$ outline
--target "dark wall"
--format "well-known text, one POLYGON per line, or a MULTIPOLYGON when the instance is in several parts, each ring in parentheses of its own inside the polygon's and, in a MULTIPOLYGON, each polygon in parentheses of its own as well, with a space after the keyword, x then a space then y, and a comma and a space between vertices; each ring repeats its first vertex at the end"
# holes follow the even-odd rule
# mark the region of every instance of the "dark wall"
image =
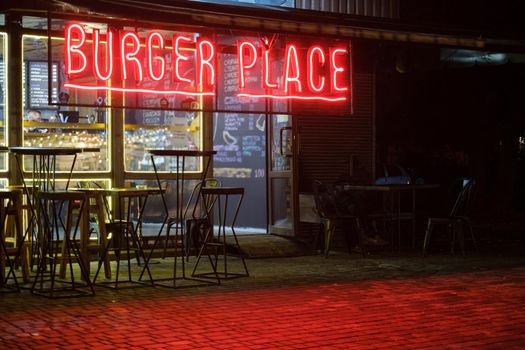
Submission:
POLYGON ((478 209, 499 216, 517 215, 525 206, 524 186, 525 178, 523 145, 520 152, 519 138, 525 136, 525 106, 522 101, 525 94, 525 66, 521 64, 511 64, 489 67, 449 68, 445 66, 431 69, 416 69, 412 66, 402 72, 394 64, 384 61, 378 70, 377 87, 377 122, 378 162, 394 159, 406 167, 412 168, 417 176, 424 178, 426 182, 449 184, 457 177, 466 176, 475 178, 478 182, 477 203, 478 209))
POLYGON ((350 160, 355 158, 369 175, 369 181, 371 182, 374 169, 374 90, 374 60, 375 46, 362 43, 353 42, 353 94, 354 114, 337 117, 310 116, 297 118, 299 137, 299 192, 311 192, 314 180, 330 183, 334 182, 340 177, 350 175, 350 160))

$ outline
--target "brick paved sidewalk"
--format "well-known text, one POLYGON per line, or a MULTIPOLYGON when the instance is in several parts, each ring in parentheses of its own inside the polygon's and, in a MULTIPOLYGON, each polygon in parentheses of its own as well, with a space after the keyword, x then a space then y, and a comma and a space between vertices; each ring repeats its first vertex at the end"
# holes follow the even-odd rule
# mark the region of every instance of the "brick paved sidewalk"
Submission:
POLYGON ((494 349, 524 349, 525 344, 525 268, 520 258, 517 266, 505 266, 502 261, 489 269, 480 265, 486 258, 409 259, 403 258, 360 259, 341 255, 328 258, 313 257, 249 260, 253 277, 226 282, 221 286, 175 290, 152 287, 117 291, 98 288, 96 297, 61 300, 49 300, 23 293, 0 295, 0 349, 129 349, 319 349, 445 349, 449 348, 494 349))

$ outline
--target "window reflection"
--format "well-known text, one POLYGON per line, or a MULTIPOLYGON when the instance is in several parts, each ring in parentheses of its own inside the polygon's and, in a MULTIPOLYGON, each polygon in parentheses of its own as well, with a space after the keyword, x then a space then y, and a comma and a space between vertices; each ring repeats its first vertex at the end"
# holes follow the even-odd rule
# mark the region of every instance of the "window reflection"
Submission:
MULTIPOLYGON (((135 110, 127 109, 125 113, 125 157, 126 171, 154 171, 147 149, 154 149, 202 150, 201 112, 186 112, 162 110, 135 110)), ((157 157, 156 162, 158 171, 175 171, 177 166, 175 157, 157 157)), ((187 158, 185 165, 185 171, 199 171, 201 162, 197 159, 187 158)))
MULTIPOLYGON (((53 52, 51 70, 51 98, 53 103, 72 103, 85 105, 91 107, 76 107, 48 105, 49 87, 48 42, 45 36, 23 36, 23 52, 24 58, 22 68, 23 73, 24 141, 25 146, 73 147, 100 148, 100 152, 86 153, 79 153, 74 171, 107 171, 109 167, 108 144, 108 129, 109 111, 105 106, 107 102, 107 97, 105 93, 81 93, 63 88, 62 84, 65 80, 63 74, 63 40, 57 39, 52 40, 53 52)), ((57 163, 57 171, 68 171, 71 163, 68 159, 57 163)), ((25 157, 25 169, 29 172, 32 168, 31 158, 25 157)))
MULTIPOLYGON (((6 33, 0 33, 0 145, 5 147, 6 143, 6 139, 5 135, 7 115, 6 111, 7 85, 6 69, 7 35, 6 33)), ((0 152, 0 170, 6 170, 7 168, 6 156, 4 152, 0 152)))

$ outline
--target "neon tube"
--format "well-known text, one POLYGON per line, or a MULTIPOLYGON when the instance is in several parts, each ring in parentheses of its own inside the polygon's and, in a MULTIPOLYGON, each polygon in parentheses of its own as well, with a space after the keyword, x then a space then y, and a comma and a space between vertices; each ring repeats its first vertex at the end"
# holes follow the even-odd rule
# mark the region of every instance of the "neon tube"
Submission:
POLYGON ((85 44, 86 34, 84 28, 78 24, 73 24, 66 27, 66 45, 64 46, 66 51, 65 55, 66 59, 66 72, 68 75, 77 74, 82 72, 86 69, 87 65, 87 59, 85 54, 82 50, 78 50, 85 44), (77 53, 81 59, 82 63, 80 64, 80 68, 74 69, 72 67, 72 54, 77 53), (78 44, 72 44, 72 32, 75 28, 79 34, 78 44))
POLYGON ((172 42, 174 41, 173 50, 173 54, 176 58, 174 64, 173 75, 174 75, 173 79, 177 82, 184 82, 191 83, 190 79, 182 77, 179 70, 180 61, 188 61, 189 57, 182 55, 180 51, 179 43, 181 40, 187 42, 191 42, 192 38, 185 36, 177 36, 172 42))
POLYGON ((263 88, 277 88, 278 84, 275 82, 271 82, 270 79, 270 71, 271 67, 270 60, 270 54, 269 56, 270 51, 269 48, 268 50, 264 50, 263 61, 263 77, 264 75, 263 84, 263 88))
POLYGON ((207 40, 202 40, 198 42, 197 58, 198 64, 197 66, 198 70, 198 74, 199 84, 202 88, 204 85, 204 69, 207 65, 209 72, 207 75, 207 85, 214 85, 215 81, 215 70, 214 66, 211 62, 215 56, 215 48, 213 43, 207 40), (207 53, 208 53, 207 57, 204 57, 205 45, 208 47, 207 53))
POLYGON ((332 85, 332 90, 337 92, 342 91, 347 91, 349 87, 341 87, 337 86, 337 77, 338 73, 340 73, 344 72, 344 68, 336 65, 336 55, 340 53, 347 53, 347 49, 335 49, 331 51, 331 63, 332 85))
POLYGON ((238 78, 240 88, 245 88, 245 70, 253 68, 255 66, 257 55, 257 49, 253 43, 246 41, 238 43, 238 58, 239 80, 238 78), (245 47, 249 49, 249 54, 252 62, 246 64, 244 61, 244 55, 245 47))
POLYGON ((330 102, 344 101, 348 98, 344 97, 333 97, 311 96, 307 96, 285 95, 279 95, 259 94, 238 93, 237 96, 240 97, 264 98, 284 100, 289 99, 294 100, 292 99, 301 100, 320 100, 330 102))
POLYGON ((127 80, 128 78, 126 61, 134 62, 136 70, 135 78, 139 83, 143 81, 143 76, 142 67, 140 62, 136 56, 140 50, 140 40, 137 34, 133 32, 125 32, 121 38, 121 56, 122 76, 124 80, 127 80), (131 42, 134 50, 128 53, 126 49, 127 48, 126 41, 131 38, 131 42))
POLYGON ((94 68, 95 74, 100 80, 107 81, 111 76, 113 72, 113 43, 113 31, 108 31, 106 35, 107 39, 106 48, 106 75, 102 75, 99 65, 99 55, 100 35, 100 31, 97 29, 93 29, 93 40, 94 62, 94 68))
POLYGON ((178 90, 160 90, 137 88, 126 88, 106 86, 95 86, 75 84, 69 83, 65 83, 63 87, 84 90, 88 90, 92 91, 97 90, 102 90, 118 92, 139 92, 157 94, 163 95, 172 94, 177 95, 200 96, 215 96, 214 92, 190 92, 178 90))
POLYGON ((153 55, 153 41, 155 38, 158 42, 159 49, 164 49, 164 38, 161 33, 153 31, 149 34, 147 38, 147 52, 148 74, 149 78, 155 81, 159 81, 163 79, 165 74, 166 62, 165 58, 161 56, 157 55, 153 55), (155 61, 158 62, 159 74, 155 74, 153 67, 155 61))
POLYGON ((296 83, 298 92, 302 92, 302 88, 300 78, 300 72, 298 59, 297 52, 295 45, 288 45, 286 49, 286 66, 284 80, 284 91, 285 93, 289 91, 289 83, 296 83), (290 76, 292 69, 295 75, 290 76))
MULTIPOLYGON (((308 81, 307 79, 309 89, 313 92, 320 92, 324 89, 325 83, 325 78, 323 75, 319 80, 319 84, 317 87, 314 83, 313 77, 314 75, 314 55, 317 54, 318 58, 318 62, 320 66, 324 66, 325 62, 325 55, 322 49, 318 46, 312 46, 308 51, 308 81)), ((319 73, 319 68, 316 72, 319 73)))

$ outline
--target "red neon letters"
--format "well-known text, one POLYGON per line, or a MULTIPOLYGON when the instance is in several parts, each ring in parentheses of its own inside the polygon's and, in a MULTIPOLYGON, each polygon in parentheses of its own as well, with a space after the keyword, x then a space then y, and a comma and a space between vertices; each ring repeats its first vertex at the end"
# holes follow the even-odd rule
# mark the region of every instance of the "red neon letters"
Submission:
MULTIPOLYGON (((179 94, 195 96, 215 96, 217 75, 216 43, 202 37, 195 39, 192 35, 175 34, 169 38, 159 31, 150 31, 145 38, 132 31, 119 31, 108 29, 106 34, 101 34, 99 29, 92 29, 91 33, 87 31, 84 26, 75 23, 65 27, 65 71, 69 79, 65 86, 70 88, 92 90, 108 90, 120 92, 139 92, 165 94, 179 94), (100 83, 93 85, 85 85, 85 78, 89 78, 90 74, 100 83), (171 83, 177 83, 173 89, 171 83), (151 85, 156 82, 163 83, 151 85)), ((304 46, 297 43, 288 43, 284 46, 275 47, 256 39, 237 42, 238 91, 237 96, 282 99, 297 99, 327 101, 346 101, 350 88, 350 60, 348 47, 320 44, 304 46)))
POLYGON ((113 32, 110 31, 107 36, 107 41, 105 47, 105 58, 106 74, 102 74, 99 61, 99 53, 101 45, 100 38, 100 33, 98 29, 93 29, 93 39, 94 71, 95 75, 102 81, 106 81, 110 78, 113 73, 113 61, 114 63, 113 54, 113 50, 111 49, 113 46, 113 32))
POLYGON ((238 74, 239 86, 244 89, 246 82, 246 77, 245 71, 254 67, 256 63, 257 55, 257 50, 256 46, 252 43, 247 41, 243 41, 238 44, 238 60, 239 76, 238 74), (245 53, 248 53, 249 58, 248 61, 250 63, 246 63, 245 58, 245 53))
POLYGON ((164 37, 158 32, 151 32, 147 38, 147 45, 148 59, 147 63, 148 69, 148 74, 149 78, 155 81, 159 81, 163 78, 165 74, 166 60, 163 56, 153 54, 154 47, 153 46, 154 41, 157 41, 158 48, 161 50, 164 49, 164 37), (157 73, 154 71, 157 70, 157 73))
POLYGON ((65 54, 66 72, 68 75, 77 74, 82 72, 86 69, 87 65, 87 58, 83 51, 79 49, 85 44, 86 38, 86 34, 83 27, 77 24, 72 24, 66 28, 65 38, 66 44, 65 48, 66 50, 65 54))
POLYGON ((301 47, 296 44, 288 44, 281 54, 282 56, 276 59, 278 49, 268 49, 264 48, 258 49, 254 43, 247 41, 242 41, 237 44, 238 52, 238 72, 240 92, 237 96, 246 97, 263 97, 279 99, 296 99, 330 101, 344 101, 348 90, 349 78, 349 65, 348 48, 330 48, 317 45, 313 45, 307 48, 301 47), (260 56, 261 85, 247 84, 246 79, 247 73, 256 69, 260 56), (278 68, 282 69, 281 83, 278 83, 276 77, 271 78, 271 72, 275 72, 278 68))
MULTIPOLYGON (((170 53, 166 48, 166 39, 161 32, 155 31, 150 32, 145 40, 140 38, 137 33, 129 31, 118 31, 118 59, 114 55, 116 33, 110 29, 103 38, 98 29, 93 29, 93 34, 88 36, 84 27, 78 24, 71 24, 66 27, 65 34, 65 69, 70 81, 67 85, 72 88, 96 90, 131 91, 140 92, 152 90, 142 88, 142 84, 145 79, 145 73, 151 81, 160 81, 168 78, 168 62, 165 56, 170 53), (92 63, 94 76, 99 80, 106 82, 111 79, 124 81, 127 88, 113 87, 105 85, 101 86, 84 86, 73 82, 74 78, 86 77, 89 73, 88 66, 92 63), (87 57, 92 53, 91 62, 87 57), (100 54, 104 51, 105 55, 100 54)), ((208 95, 214 90, 216 77, 215 58, 215 45, 210 41, 201 37, 194 45, 195 50, 187 49, 193 43, 193 39, 187 36, 175 35, 171 38, 172 46, 171 54, 173 58, 171 78, 174 82, 184 83, 190 86, 193 79, 200 88, 198 95, 208 95), (190 61, 194 63, 193 76, 185 78, 183 71, 192 71, 188 65, 190 61)), ((189 90, 186 95, 194 95, 189 90)), ((161 91, 157 91, 161 93, 168 93, 161 91)))

